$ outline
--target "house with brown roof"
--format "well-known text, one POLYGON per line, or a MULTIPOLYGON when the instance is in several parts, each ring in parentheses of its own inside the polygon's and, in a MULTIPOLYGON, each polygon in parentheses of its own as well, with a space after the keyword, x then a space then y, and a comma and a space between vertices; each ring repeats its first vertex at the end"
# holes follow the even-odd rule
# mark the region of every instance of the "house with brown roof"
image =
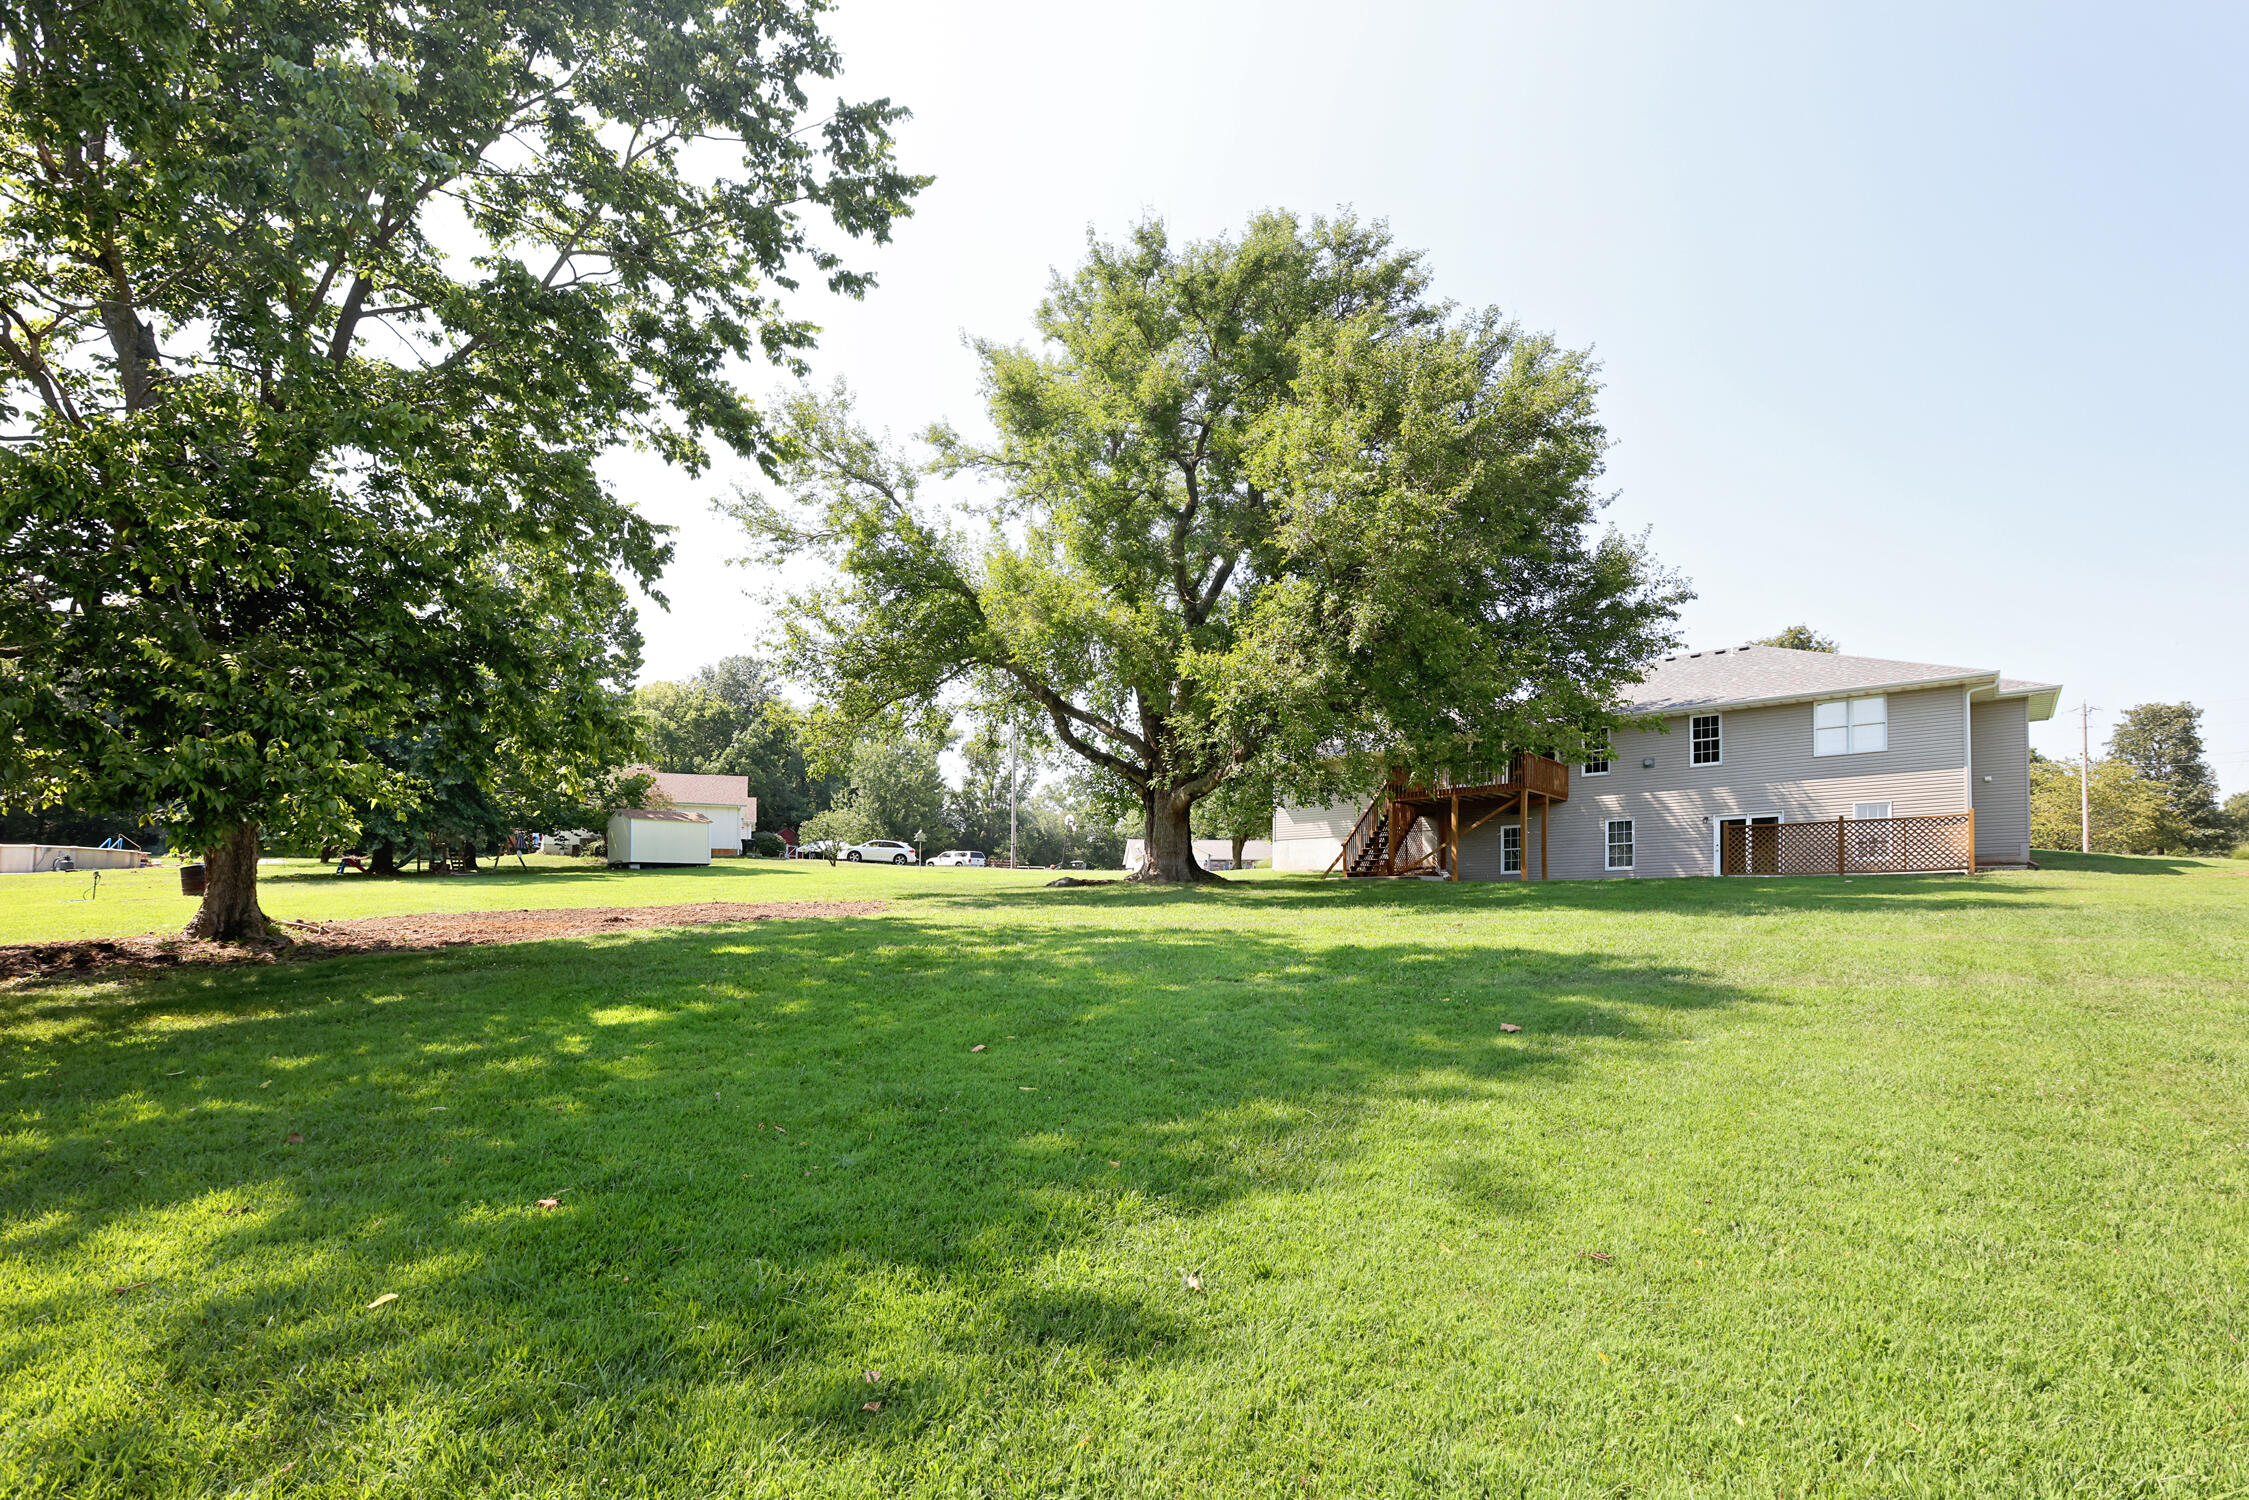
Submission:
POLYGON ((648 766, 629 767, 630 773, 654 776, 654 784, 647 798, 651 810, 666 810, 702 815, 708 822, 709 857, 738 857, 745 853, 757 820, 757 800, 748 793, 748 777, 660 771, 648 766))
POLYGON ((1618 733, 1604 757, 1569 765, 1521 752, 1486 770, 1438 777, 1436 785, 1387 784, 1369 802, 1276 809, 1274 868, 1455 879, 1624 878, 1710 874, 1861 873, 2025 865, 2030 857, 2028 724, 2053 716, 2061 686, 2007 677, 1993 670, 1750 645, 1674 654, 1653 665, 1619 709, 1652 724, 1618 733))

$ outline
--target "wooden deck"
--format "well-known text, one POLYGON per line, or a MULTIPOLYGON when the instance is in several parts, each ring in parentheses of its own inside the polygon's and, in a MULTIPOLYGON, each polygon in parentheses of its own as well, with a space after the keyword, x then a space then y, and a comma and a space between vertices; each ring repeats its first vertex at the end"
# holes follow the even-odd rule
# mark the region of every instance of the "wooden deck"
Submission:
MULTIPOLYGON (((1550 758, 1525 752, 1513 756, 1494 779, 1489 771, 1458 778, 1441 774, 1432 785, 1392 779, 1370 804, 1328 870, 1353 878, 1413 877, 1459 879, 1459 837, 1510 812, 1527 823, 1529 811, 1567 800, 1569 785, 1567 766, 1550 758)), ((1540 879, 1546 878, 1545 819, 1540 818, 1540 879)), ((1529 880, 1531 864, 1527 842, 1522 845, 1519 878, 1529 880)))

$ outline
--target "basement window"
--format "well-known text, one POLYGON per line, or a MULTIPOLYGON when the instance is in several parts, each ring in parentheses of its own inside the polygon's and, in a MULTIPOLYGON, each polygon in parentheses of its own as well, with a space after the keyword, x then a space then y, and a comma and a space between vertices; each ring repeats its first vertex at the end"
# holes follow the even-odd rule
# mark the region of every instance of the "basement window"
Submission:
POLYGON ((1522 827, 1517 824, 1508 824, 1501 827, 1501 869, 1503 874, 1520 874, 1522 870, 1522 827))
POLYGON ((1612 870, 1628 870, 1633 868, 1635 859, 1634 824, 1632 819, 1613 819, 1606 822, 1606 868, 1612 870))

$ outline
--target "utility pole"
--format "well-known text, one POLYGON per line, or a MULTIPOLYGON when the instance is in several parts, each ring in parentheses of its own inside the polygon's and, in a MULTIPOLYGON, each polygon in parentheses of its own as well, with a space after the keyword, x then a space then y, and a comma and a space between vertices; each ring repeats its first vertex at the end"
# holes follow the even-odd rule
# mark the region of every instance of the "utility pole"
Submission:
POLYGON ((2093 709, 2089 704, 2080 703, 2081 729, 2081 762, 2080 773, 2081 811, 2081 853, 2090 854, 2090 822, 2089 799, 2090 763, 2089 750, 2089 714, 2093 709))

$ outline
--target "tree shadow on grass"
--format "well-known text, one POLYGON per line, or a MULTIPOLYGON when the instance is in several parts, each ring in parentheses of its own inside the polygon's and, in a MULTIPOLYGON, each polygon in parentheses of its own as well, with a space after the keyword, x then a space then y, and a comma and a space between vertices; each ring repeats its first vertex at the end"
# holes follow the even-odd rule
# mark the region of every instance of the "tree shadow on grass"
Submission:
MULTIPOLYGON (((129 1323, 154 1380, 214 1413, 268 1408, 277 1454, 324 1422, 368 1419, 367 1389, 406 1391, 466 1422, 489 1404, 549 1403, 554 1423, 593 1400, 634 1421, 717 1395, 843 1446, 873 1441, 860 1367, 912 1358, 874 1399, 936 1422, 978 1383, 1059 1355, 1110 1364, 1174 1360, 1197 1350, 1206 1325, 1176 1279, 1182 1256, 1232 1275, 1210 1216, 1245 1199, 1306 1193, 1363 1163, 1371 1116, 1400 1101, 1503 1100, 1568 1085, 1587 1045, 1644 1048, 1671 1035, 1666 1017, 1752 998, 1685 968, 1605 953, 1422 947, 1409 930, 1314 949, 1272 933, 1144 927, 962 928, 900 914, 199 973, 0 999, 17 1066, 0 1103, 31 1126, 0 1158, 0 1248, 31 1271, 5 1296, 4 1362, 20 1373, 63 1370, 92 1327, 129 1323), (1105 1256, 1145 1240, 1148 1259, 1120 1273, 1105 1256)), ((1492 1143, 1445 1146, 1435 1211, 1499 1217, 1532 1211, 1492 1143)), ((96 1405, 43 1430, 37 1446, 64 1468, 117 1456, 108 1409, 96 1405)))
POLYGON ((948 905, 1022 910, 1065 905, 1101 909, 1150 909, 1231 901, 1249 903, 1260 911, 1332 912, 1420 918, 1453 914, 1528 913, 1542 910, 1727 917, 1795 913, 1869 913, 2016 910, 2053 904, 2038 889, 2010 883, 2006 877, 1949 874, 1534 881, 1321 880, 1311 877, 1250 880, 1177 887, 1118 885, 1088 889, 1011 888, 947 894, 948 905))
POLYGON ((2083 854, 2065 851, 2033 850, 2033 857, 2043 869, 2140 876, 2176 876, 2224 868, 2225 861, 2185 856, 2083 854))

